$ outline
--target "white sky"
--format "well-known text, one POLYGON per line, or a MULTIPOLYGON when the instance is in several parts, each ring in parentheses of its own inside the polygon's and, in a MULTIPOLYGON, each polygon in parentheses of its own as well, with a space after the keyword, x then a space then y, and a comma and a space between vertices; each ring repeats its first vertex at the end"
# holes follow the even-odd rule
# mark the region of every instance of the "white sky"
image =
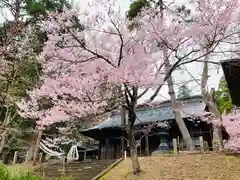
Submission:
MULTIPOLYGON (((173 73, 173 78, 176 85, 175 86, 175 91, 177 92, 179 87, 184 84, 187 84, 191 89, 194 94, 200 94, 200 88, 198 83, 194 82, 188 82, 193 79, 185 70, 183 73, 177 71, 173 73)), ((219 80, 222 75, 222 71, 221 67, 215 67, 217 66, 211 68, 208 84, 208 88, 213 88, 217 89, 218 87, 219 80)), ((186 67, 191 75, 195 77, 196 79, 200 79, 201 78, 202 64, 200 63, 192 63, 188 65, 186 65, 186 67)), ((155 100, 165 100, 169 98, 168 92, 168 88, 165 84, 158 96, 155 100)), ((118 0, 120 6, 123 12, 127 11, 129 7, 130 3, 131 0, 118 0)), ((82 8, 86 8, 88 3, 94 0, 72 0, 73 3, 81 7, 82 8)), ((8 19, 11 18, 11 14, 6 10, 1 10, 0 18, 0 22, 4 21, 4 16, 8 18, 8 19)), ((153 91, 149 91, 140 101, 140 103, 147 99, 152 95, 153 91)), ((185 1, 183 0, 177 0, 180 3, 185 1)))

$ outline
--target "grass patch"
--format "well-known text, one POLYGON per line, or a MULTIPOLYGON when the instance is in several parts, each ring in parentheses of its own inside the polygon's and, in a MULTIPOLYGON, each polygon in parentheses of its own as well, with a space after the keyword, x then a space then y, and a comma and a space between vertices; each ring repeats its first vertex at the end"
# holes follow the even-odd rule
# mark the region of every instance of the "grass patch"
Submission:
POLYGON ((2 164, 0 164, 0 180, 40 180, 40 177, 33 175, 27 168, 21 167, 19 170, 19 166, 9 167, 6 166, 2 164), (25 171, 22 170, 24 169, 25 171))
POLYGON ((7 168, 10 174, 14 175, 25 174, 31 172, 32 172, 32 163, 27 163, 23 164, 16 164, 7 166, 7 168))
POLYGON ((102 180, 133 180, 137 179, 146 180, 200 180, 239 180, 240 176, 240 157, 220 155, 214 154, 194 154, 192 155, 162 155, 147 157, 143 157, 139 158, 140 164, 142 171, 138 176, 133 175, 132 170, 132 166, 131 161, 132 160, 128 159, 122 162, 110 171, 102 180))

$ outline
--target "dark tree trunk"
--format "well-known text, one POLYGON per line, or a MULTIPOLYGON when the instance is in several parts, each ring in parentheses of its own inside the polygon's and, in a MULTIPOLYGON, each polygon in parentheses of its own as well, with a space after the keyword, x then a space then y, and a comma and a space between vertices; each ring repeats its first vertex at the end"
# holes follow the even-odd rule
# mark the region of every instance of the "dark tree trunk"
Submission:
POLYGON ((131 157, 133 170, 134 174, 138 175, 141 170, 140 171, 140 166, 138 158, 136 140, 135 141, 134 130, 134 124, 136 120, 136 112, 137 100, 137 96, 138 88, 135 86, 132 87, 132 95, 130 92, 128 88, 128 87, 125 86, 126 94, 126 98, 128 117, 128 131, 127 129, 128 134, 128 138, 130 151, 130 155, 131 157))
POLYGON ((134 174, 138 174, 140 171, 140 166, 138 158, 137 149, 136 143, 134 135, 134 133, 133 129, 129 129, 128 134, 129 144, 130 150, 130 154, 132 162, 132 165, 134 174))

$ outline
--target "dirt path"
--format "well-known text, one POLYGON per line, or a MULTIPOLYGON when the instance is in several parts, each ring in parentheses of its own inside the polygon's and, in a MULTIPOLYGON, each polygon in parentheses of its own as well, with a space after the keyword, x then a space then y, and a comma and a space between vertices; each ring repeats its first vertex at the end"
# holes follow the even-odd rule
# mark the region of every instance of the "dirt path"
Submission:
POLYGON ((138 176, 132 175, 131 163, 130 158, 122 162, 108 173, 103 179, 106 180, 136 180, 134 179, 143 180, 240 180, 240 157, 236 157, 220 155, 215 155, 208 154, 204 155, 196 155, 160 156, 140 158, 140 162, 143 172, 138 176))

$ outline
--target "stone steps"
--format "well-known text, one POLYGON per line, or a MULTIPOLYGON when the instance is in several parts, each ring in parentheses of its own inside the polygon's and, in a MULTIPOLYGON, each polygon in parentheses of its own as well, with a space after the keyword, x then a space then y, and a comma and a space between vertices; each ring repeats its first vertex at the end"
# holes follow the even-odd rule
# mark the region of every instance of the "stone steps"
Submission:
MULTIPOLYGON (((91 179, 102 171, 116 161, 117 160, 93 160, 95 161, 83 162, 69 162, 65 164, 65 176, 69 176, 73 177, 74 180, 89 180, 91 179)), ((55 179, 53 180, 58 179, 62 176, 63 170, 63 164, 59 163, 57 163, 49 166, 35 173, 41 176, 43 173, 41 172, 44 172, 44 179, 50 180, 55 179)))
MULTIPOLYGON (((110 165, 108 164, 112 164, 114 162, 110 162, 108 163, 97 165, 91 165, 83 166, 85 165, 75 166, 65 166, 65 170, 69 169, 76 170, 84 170, 96 168, 100 168, 105 167, 110 165)), ((44 168, 44 171, 49 170, 54 171, 58 170, 57 171, 64 169, 63 168, 62 164, 61 166, 54 167, 50 167, 44 168)))
MULTIPOLYGON (((64 165, 67 166, 76 166, 81 165, 96 164, 103 164, 111 162, 113 162, 116 160, 104 160, 106 161, 101 160, 97 161, 96 160, 94 161, 81 162, 75 161, 77 162, 69 162, 64 165)), ((50 165, 52 166, 59 166, 64 164, 61 163, 56 163, 54 164, 50 165)))
MULTIPOLYGON (((86 169, 88 168, 82 169, 65 169, 65 172, 88 172, 93 170, 97 170, 101 169, 99 170, 107 168, 109 166, 104 166, 102 167, 94 168, 90 168, 86 169)), ((51 170, 46 170, 44 171, 45 173, 50 172, 54 172, 58 173, 61 172, 59 173, 63 172, 63 169, 52 170, 50 169, 51 170)))
MULTIPOLYGON (((82 176, 74 176, 76 177, 72 176, 66 176, 68 177, 72 177, 72 179, 70 180, 90 180, 94 177, 91 175, 86 175, 82 176)), ((55 176, 47 176, 43 178, 41 179, 43 180, 60 180, 60 178, 55 176)))
MULTIPOLYGON (((91 164, 81 165, 83 164, 79 165, 81 164, 77 165, 66 165, 65 168, 69 168, 82 167, 88 167, 92 166, 90 167, 97 166, 103 166, 110 163, 110 164, 114 162, 115 161, 111 162, 98 164, 91 164)), ((64 165, 61 165, 57 166, 51 166, 51 168, 62 168, 63 166, 64 165)), ((46 168, 48 168, 47 166, 46 168)))
MULTIPOLYGON (((72 176, 85 175, 90 174, 94 172, 94 173, 97 172, 101 172, 102 170, 103 169, 99 169, 95 170, 92 172, 87 171, 89 172, 85 171, 85 172, 78 171, 80 172, 76 171, 65 171, 64 175, 65 174, 72 175, 72 176)), ((48 175, 56 175, 56 176, 64 174, 61 172, 45 172, 46 177, 48 175)))

